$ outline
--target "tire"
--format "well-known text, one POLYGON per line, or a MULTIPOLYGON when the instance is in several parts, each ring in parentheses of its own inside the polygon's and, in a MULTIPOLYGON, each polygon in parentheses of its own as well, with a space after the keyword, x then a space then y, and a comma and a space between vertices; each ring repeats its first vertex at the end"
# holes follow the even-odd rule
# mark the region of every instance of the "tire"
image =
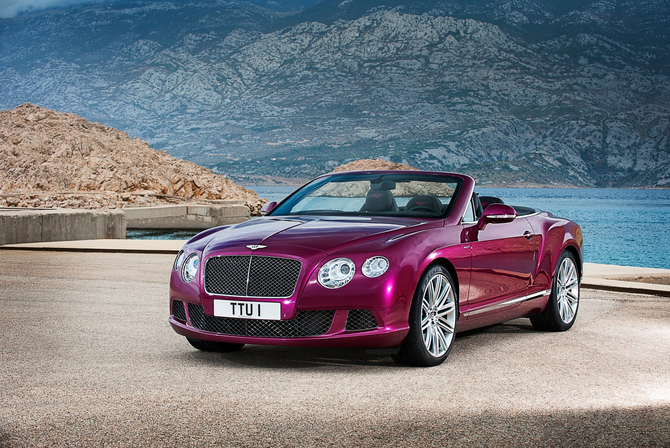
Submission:
POLYGON ((231 352, 240 350, 245 344, 237 344, 217 342, 208 341, 186 338, 189 343, 195 348, 202 351, 209 352, 216 352, 220 353, 227 352, 231 352))
POLYGON ((444 267, 438 265, 430 268, 425 272, 415 292, 409 315, 409 332, 402 344, 399 352, 391 357, 399 364, 425 367, 439 365, 447 358, 452 348, 455 336, 458 312, 457 296, 452 278, 449 273, 444 267))
POLYGON ((579 305, 580 287, 580 282, 575 260, 572 254, 568 251, 564 251, 556 264, 556 270, 553 281, 552 290, 549 300, 545 309, 539 314, 530 318, 532 326, 537 330, 558 332, 569 330, 575 322, 579 305))

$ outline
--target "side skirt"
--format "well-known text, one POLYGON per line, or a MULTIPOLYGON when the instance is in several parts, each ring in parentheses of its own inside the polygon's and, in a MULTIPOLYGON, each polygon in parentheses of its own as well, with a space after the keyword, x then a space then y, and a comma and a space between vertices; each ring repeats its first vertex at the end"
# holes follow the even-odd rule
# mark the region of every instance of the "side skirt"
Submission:
POLYGON ((520 297, 509 299, 503 302, 487 305, 474 310, 463 313, 465 317, 475 316, 482 313, 493 312, 497 310, 522 303, 531 300, 547 296, 552 293, 550 289, 531 294, 524 295, 520 297))

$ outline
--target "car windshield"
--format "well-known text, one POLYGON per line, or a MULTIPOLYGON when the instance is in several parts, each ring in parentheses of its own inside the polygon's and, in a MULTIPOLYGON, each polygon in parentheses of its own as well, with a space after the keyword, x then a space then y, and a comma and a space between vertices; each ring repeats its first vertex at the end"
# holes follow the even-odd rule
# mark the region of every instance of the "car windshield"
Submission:
POLYGON ((395 173, 376 173, 351 173, 328 176, 316 179, 296 192, 272 211, 271 216, 290 215, 331 215, 368 216, 372 215, 423 218, 441 218, 447 216, 461 184, 460 179, 446 175, 407 172, 395 173))

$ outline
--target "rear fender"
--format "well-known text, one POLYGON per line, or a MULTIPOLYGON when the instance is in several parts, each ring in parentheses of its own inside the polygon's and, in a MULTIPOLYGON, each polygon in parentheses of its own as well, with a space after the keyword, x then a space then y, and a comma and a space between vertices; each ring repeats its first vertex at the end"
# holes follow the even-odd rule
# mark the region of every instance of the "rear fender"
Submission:
POLYGON ((558 260, 562 253, 566 250, 570 250, 575 256, 578 265, 580 278, 582 271, 582 257, 581 253, 582 239, 581 229, 576 223, 563 219, 550 218, 542 220, 539 224, 535 219, 531 224, 537 233, 542 233, 543 237, 540 251, 535 280, 531 288, 544 289, 551 289, 553 282, 553 278, 558 260), (541 229, 535 228, 539 225, 541 229))

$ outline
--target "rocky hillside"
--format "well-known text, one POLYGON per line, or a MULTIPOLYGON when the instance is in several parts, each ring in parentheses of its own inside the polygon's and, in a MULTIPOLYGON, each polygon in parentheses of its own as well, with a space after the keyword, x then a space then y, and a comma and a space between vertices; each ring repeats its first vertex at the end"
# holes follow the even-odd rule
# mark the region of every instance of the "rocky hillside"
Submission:
POLYGON ((0 206, 50 206, 92 208, 110 208, 190 201, 210 201, 232 199, 241 199, 257 214, 263 203, 255 193, 240 186, 227 179, 193 163, 177 159, 161 151, 154 150, 146 143, 136 138, 131 140, 125 132, 97 123, 90 122, 76 115, 58 112, 26 103, 12 110, 0 112, 0 206))
POLYGON ((667 1, 458 0, 326 0, 299 14, 285 14, 244 2, 196 1, 180 3, 139 1, 132 3, 93 4, 0 21, 0 108, 11 108, 26 101, 79 115, 124 130, 173 155, 230 175, 247 185, 272 178, 307 179, 358 158, 381 158, 426 169, 463 171, 486 185, 516 185, 670 187, 670 7, 667 1))
POLYGON ((340 166, 334 169, 333 172, 355 171, 376 170, 415 170, 417 169, 406 164, 401 164, 388 161, 381 159, 360 159, 340 166))

